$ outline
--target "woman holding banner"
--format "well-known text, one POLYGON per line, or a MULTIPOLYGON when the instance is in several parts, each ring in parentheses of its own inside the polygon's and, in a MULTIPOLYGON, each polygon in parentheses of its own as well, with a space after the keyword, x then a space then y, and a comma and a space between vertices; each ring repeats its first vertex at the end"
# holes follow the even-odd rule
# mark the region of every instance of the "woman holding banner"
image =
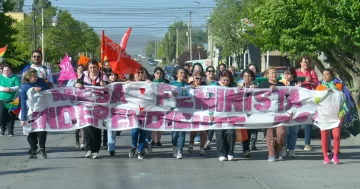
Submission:
MULTIPOLYGON (((295 148, 298 135, 299 125, 295 125, 293 126, 287 126, 286 128, 285 143, 284 147, 285 146, 282 150, 282 155, 284 156, 286 155, 287 157, 294 158, 296 157, 295 152, 295 148), (287 154, 287 150, 289 150, 288 152, 287 154)), ((302 83, 297 80, 297 76, 295 68, 291 66, 289 66, 284 72, 284 79, 283 84, 286 86, 292 86, 301 87, 302 83)), ((292 113, 293 115, 296 108, 294 108, 288 111, 292 113)))
MULTIPOLYGON (((212 66, 208 66, 206 69, 206 84, 209 85, 210 85, 215 82, 215 68, 212 66)), ((211 149, 211 142, 213 138, 214 134, 215 131, 213 130, 208 130, 207 133, 207 141, 204 146, 204 149, 207 150, 211 149)))
MULTIPOLYGON (((47 83, 44 79, 38 77, 38 73, 36 69, 32 68, 29 68, 28 70, 24 72, 20 95, 21 101, 21 113, 20 122, 21 126, 25 126, 27 118, 28 110, 27 104, 26 103, 28 99, 27 94, 27 92, 31 89, 32 89, 37 92, 38 92, 50 89, 48 84, 47 83)), ((36 132, 30 132, 27 138, 30 146, 30 152, 29 159, 32 159, 37 158, 37 143, 39 142, 40 149, 40 153, 42 158, 47 158, 47 155, 45 150, 45 146, 47 135, 47 131, 40 131, 36 132)), ((32 119, 28 122, 33 121, 32 119)))
MULTIPOLYGON (((146 141, 146 137, 147 131, 139 128, 135 128, 133 129, 132 130, 131 138, 132 142, 132 146, 129 152, 129 156, 130 158, 134 158, 136 154, 136 147, 138 151, 138 159, 145 159, 145 147, 147 147, 146 141)), ((131 74, 127 83, 134 82, 146 81, 147 76, 145 68, 144 69, 143 67, 138 70, 137 70, 135 74, 131 74)), ((142 124, 144 123, 141 121, 139 121, 140 126, 142 124)), ((149 148, 148 151, 149 153, 149 148)))
MULTIPOLYGON (((245 158, 249 158, 251 157, 250 146, 250 141, 251 143, 251 150, 256 150, 256 142, 258 133, 257 129, 247 129, 248 136, 249 136, 247 140, 243 141, 243 151, 245 158)), ((256 76, 254 72, 249 69, 245 69, 242 73, 242 82, 238 83, 238 87, 242 89, 255 88, 257 87, 254 82, 256 76)))
MULTIPOLYGON (((97 61, 91 58, 87 64, 86 69, 88 71, 84 71, 81 77, 76 81, 75 86, 76 88, 83 89, 85 85, 86 86, 105 86, 108 79, 106 75, 105 74, 100 72, 97 61)), ((88 126, 83 129, 84 133, 86 153, 85 158, 89 158, 91 157, 94 159, 98 159, 100 158, 98 154, 101 146, 101 129, 99 129, 93 126, 88 126)))
MULTIPOLYGON (((84 136, 83 129, 76 129, 75 132, 75 137, 76 143, 75 147, 78 148, 82 149, 80 150, 85 150, 85 141, 84 136), (80 142, 80 138, 81 140, 81 145, 80 142)), ((80 79, 84 71, 84 66, 82 65, 78 65, 76 69, 76 71, 77 79, 72 80, 69 80, 67 86, 74 86, 78 78, 79 79, 80 79)))
POLYGON ((16 118, 16 115, 12 112, 12 108, 16 108, 14 104, 13 105, 14 100, 18 97, 18 93, 20 84, 19 78, 15 75, 12 74, 12 68, 8 65, 4 64, 6 65, 3 65, 3 71, 1 75, 0 73, 0 119, 1 131, 0 135, 2 136, 5 134, 6 126, 8 130, 9 137, 12 137, 14 134, 13 129, 14 131, 14 126, 16 118))
MULTIPOLYGON (((334 142, 334 151, 332 161, 335 164, 339 164, 340 162, 338 158, 340 143, 340 136, 341 126, 344 119, 345 114, 349 111, 347 107, 346 98, 345 100, 344 95, 342 101, 344 101, 343 104, 340 104, 340 109, 338 115, 338 117, 340 121, 340 123, 338 127, 332 129, 332 133, 334 142)), ((321 81, 319 86, 317 86, 316 90, 321 91, 325 91, 325 89, 329 93, 333 91, 338 91, 343 92, 343 87, 342 83, 337 80, 335 80, 335 76, 333 71, 329 69, 325 69, 323 72, 323 80, 321 81)), ((328 134, 329 136, 328 130, 322 130, 321 133, 321 142, 322 150, 324 158, 324 164, 329 164, 330 162, 328 155, 328 134)), ((326 95, 319 97, 315 97, 315 103, 318 104, 325 99, 328 95, 326 93, 326 95)), ((321 113, 319 109, 319 114, 321 113)))
MULTIPOLYGON (((206 130, 204 131, 191 131, 190 134, 190 140, 188 146, 188 152, 191 153, 192 153, 194 144, 195 136, 196 138, 199 132, 200 134, 200 156, 205 156, 205 151, 204 146, 206 142, 207 138, 207 132, 206 130)), ((207 85, 206 82, 202 81, 203 77, 203 72, 199 70, 195 70, 192 75, 193 75, 193 81, 191 82, 190 83, 191 88, 194 88, 199 86, 203 86, 207 85)))
MULTIPOLYGON (((173 131, 172 134, 173 154, 174 157, 178 159, 182 159, 183 157, 183 148, 185 143, 186 131, 173 131)), ((188 83, 186 81, 188 76, 187 75, 187 70, 184 69, 184 68, 181 68, 174 70, 174 76, 175 80, 170 82, 170 84, 179 88, 183 87, 188 86, 188 83)), ((173 94, 175 97, 180 96, 186 95, 186 93, 178 93, 174 91, 173 94)))
MULTIPOLYGON (((274 129, 275 128, 268 128, 266 132, 266 141, 268 148, 269 153, 268 160, 270 162, 275 162, 276 160, 276 155, 278 158, 278 160, 283 160, 283 157, 281 153, 282 148, 284 145, 285 131, 285 127, 283 126, 279 126, 274 129), (276 130, 276 144, 274 147, 274 130, 276 130), (276 145, 276 150, 275 148, 276 145)), ((268 81, 264 81, 264 82, 260 84, 259 88, 269 88, 272 90, 276 88, 276 86, 285 86, 284 84, 277 81, 277 69, 274 67, 269 67, 266 71, 266 76, 267 74, 268 81)), ((292 117, 292 114, 289 116, 292 117)))
MULTIPOLYGON (((159 83, 169 83, 169 81, 165 79, 165 74, 164 70, 160 67, 156 67, 154 71, 153 78, 152 82, 159 83)), ((161 140, 162 132, 160 131, 153 131, 152 133, 150 132, 152 135, 152 140, 150 145, 157 147, 162 147, 161 140)))
MULTIPOLYGON (((300 68, 296 70, 297 77, 305 77, 305 81, 302 83, 302 87, 303 87, 309 90, 315 90, 319 82, 318 79, 318 77, 315 71, 311 69, 311 60, 310 56, 304 55, 304 57, 303 55, 299 61, 300 67, 300 68)), ((313 125, 314 124, 307 124, 309 125, 304 125, 305 129, 305 143, 304 150, 307 151, 311 151, 312 149, 311 144, 310 146, 311 140, 311 133, 313 125)))
MULTIPOLYGON (((217 153, 218 153, 219 159, 221 161, 226 161, 224 160, 232 161, 234 156, 234 151, 236 135, 234 129, 224 129, 222 130, 216 130, 217 153)), ((212 84, 213 86, 232 87, 236 87, 236 83, 234 81, 232 74, 229 70, 223 70, 219 75, 219 81, 212 84)), ((213 122, 214 120, 214 116, 210 114, 210 121, 213 122)))

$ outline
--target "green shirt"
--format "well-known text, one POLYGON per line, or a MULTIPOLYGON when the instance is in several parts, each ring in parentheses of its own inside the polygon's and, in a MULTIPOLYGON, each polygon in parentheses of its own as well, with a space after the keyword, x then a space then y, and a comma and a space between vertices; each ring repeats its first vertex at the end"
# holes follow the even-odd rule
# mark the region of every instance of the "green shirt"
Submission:
MULTIPOLYGON (((11 77, 6 77, 2 74, 0 74, 0 86, 2 87, 9 88, 17 86, 20 87, 20 82, 19 78, 15 75, 9 76, 11 77)), ((0 100, 3 100, 5 104, 4 104, 6 108, 9 108, 9 106, 8 102, 12 102, 17 95, 17 91, 11 92, 0 91, 0 100)))

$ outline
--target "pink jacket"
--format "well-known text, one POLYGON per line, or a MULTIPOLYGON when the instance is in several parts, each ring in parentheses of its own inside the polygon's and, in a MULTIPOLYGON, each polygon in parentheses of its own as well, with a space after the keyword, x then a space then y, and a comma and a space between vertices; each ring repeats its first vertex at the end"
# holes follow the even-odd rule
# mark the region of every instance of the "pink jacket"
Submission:
POLYGON ((300 68, 296 70, 297 77, 310 77, 311 79, 311 81, 309 82, 304 81, 302 84, 302 88, 303 87, 310 90, 315 90, 319 83, 317 74, 316 73, 314 70, 306 70, 305 75, 302 71, 301 73, 301 69, 300 68))

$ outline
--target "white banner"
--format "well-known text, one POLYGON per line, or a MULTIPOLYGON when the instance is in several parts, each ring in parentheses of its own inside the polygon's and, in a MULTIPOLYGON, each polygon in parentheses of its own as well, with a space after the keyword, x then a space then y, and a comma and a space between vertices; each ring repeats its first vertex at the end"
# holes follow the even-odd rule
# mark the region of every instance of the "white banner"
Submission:
POLYGON ((303 88, 287 87, 280 87, 276 89, 250 89, 228 88, 213 86, 203 86, 192 89, 188 87, 179 88, 166 84, 139 82, 127 83, 116 83, 101 87, 88 87, 81 89, 70 87, 59 88, 45 91, 38 93, 31 89, 28 92, 28 99, 27 104, 29 108, 27 116, 28 124, 24 129, 25 133, 36 131, 70 131, 92 125, 101 129, 124 130, 135 128, 157 131, 184 131, 218 129, 267 128, 282 125, 288 126, 294 125, 313 124, 312 119, 319 107, 320 112, 314 123, 322 129, 327 129, 337 127, 339 123, 337 115, 339 108, 334 108, 339 106, 342 93, 338 92, 331 92, 326 97, 326 92, 311 91, 303 88), (314 102, 314 96, 323 96, 324 100, 318 106, 314 102), (214 116, 214 122, 210 121, 209 116, 214 116), (292 120, 289 116, 290 112, 294 112, 292 120), (178 94, 173 96, 174 92, 178 94))

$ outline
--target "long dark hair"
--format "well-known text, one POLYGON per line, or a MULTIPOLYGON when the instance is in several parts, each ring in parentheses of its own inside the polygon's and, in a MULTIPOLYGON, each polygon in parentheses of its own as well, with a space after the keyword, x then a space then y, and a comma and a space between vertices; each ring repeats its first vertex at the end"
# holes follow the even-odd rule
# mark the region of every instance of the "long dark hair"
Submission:
POLYGON ((287 69, 283 71, 285 72, 289 72, 293 77, 293 79, 296 79, 297 77, 296 71, 294 67, 292 66, 290 66, 286 68, 287 69))
POLYGON ((187 78, 189 74, 188 70, 183 67, 179 67, 179 68, 174 69, 173 73, 173 77, 176 82, 178 78, 177 77, 178 72, 181 70, 183 70, 185 73, 185 75, 187 78))
POLYGON ((198 66, 202 69, 200 70, 203 74, 204 71, 203 66, 199 63, 194 63, 192 69, 191 68, 191 73, 193 73, 195 68, 195 66, 198 66))
POLYGON ((220 72, 219 79, 222 77, 228 77, 229 79, 229 86, 234 85, 235 85, 234 79, 232 74, 229 70, 225 69, 227 70, 222 70, 224 71, 220 72))

